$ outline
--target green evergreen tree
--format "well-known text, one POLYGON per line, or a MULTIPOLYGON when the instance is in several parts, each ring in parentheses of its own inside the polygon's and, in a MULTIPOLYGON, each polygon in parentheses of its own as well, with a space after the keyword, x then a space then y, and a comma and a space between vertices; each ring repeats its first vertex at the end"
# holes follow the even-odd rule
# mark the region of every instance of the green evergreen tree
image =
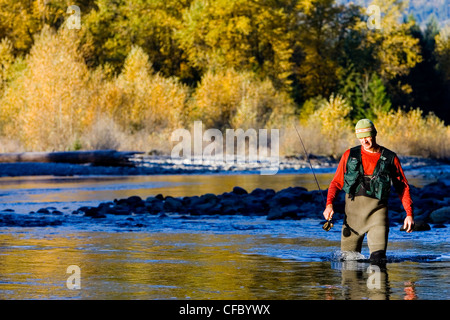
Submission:
POLYGON ((352 108, 350 115, 350 117, 354 120, 365 118, 375 119, 380 112, 388 112, 391 108, 392 104, 388 96, 386 88, 381 78, 375 73, 369 74, 361 74, 352 70, 342 82, 343 86, 340 91, 348 101, 352 108))

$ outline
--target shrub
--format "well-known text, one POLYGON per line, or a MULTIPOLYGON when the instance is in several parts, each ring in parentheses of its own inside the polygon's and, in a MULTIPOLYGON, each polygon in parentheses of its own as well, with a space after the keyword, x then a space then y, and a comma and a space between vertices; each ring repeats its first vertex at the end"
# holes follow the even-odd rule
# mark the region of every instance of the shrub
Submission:
POLYGON ((432 113, 423 117, 423 111, 419 108, 408 111, 400 109, 385 113, 379 113, 375 124, 378 132, 378 142, 395 151, 400 154, 440 158, 448 158, 450 155, 450 151, 448 147, 448 142, 450 138, 450 127, 445 126, 444 122, 432 113))
POLYGON ((321 138, 318 142, 322 149, 321 152, 336 158, 342 154, 347 149, 350 142, 350 134, 352 130, 351 122, 349 118, 349 115, 352 109, 341 95, 336 95, 332 94, 328 101, 324 102, 318 110, 314 112, 310 118, 311 123, 310 124, 318 134, 320 131, 321 138))
POLYGON ((100 150, 120 149, 121 142, 124 138, 124 135, 116 123, 112 119, 107 116, 100 116, 93 124, 89 130, 84 133, 80 142, 83 147, 87 149, 100 150))
POLYGON ((256 129, 261 128, 267 128, 281 126, 285 120, 285 116, 293 113, 294 108, 294 104, 290 97, 285 93, 281 91, 277 91, 269 80, 261 80, 256 78, 253 74, 248 72, 240 73, 232 69, 225 70, 214 72, 210 70, 203 76, 200 84, 195 91, 189 105, 187 121, 201 120, 206 127, 211 128, 216 128, 222 130, 226 128, 240 128, 245 129, 252 128, 256 129))

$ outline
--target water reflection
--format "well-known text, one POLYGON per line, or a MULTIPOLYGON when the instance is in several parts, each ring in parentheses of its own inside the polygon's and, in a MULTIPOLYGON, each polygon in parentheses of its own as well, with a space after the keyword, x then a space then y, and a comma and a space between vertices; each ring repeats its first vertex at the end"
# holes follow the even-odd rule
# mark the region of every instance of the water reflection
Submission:
POLYGON ((391 293, 389 282, 388 269, 384 266, 373 265, 373 264, 349 260, 351 261, 332 262, 332 267, 341 271, 342 285, 342 295, 344 299, 351 300, 360 300, 364 299, 377 300, 389 300, 391 293))
POLYGON ((411 281, 408 281, 403 284, 405 285, 404 290, 405 293, 404 300, 416 300, 418 299, 415 286, 415 282, 411 281))
POLYGON ((95 234, 75 234, 65 237, 49 234, 43 237, 30 237, 26 234, 9 236, 4 234, 1 236, 2 252, 0 283, 0 298, 5 299, 41 299, 64 298, 101 299, 290 299, 306 298, 323 299, 322 288, 335 278, 335 272, 327 266, 327 262, 311 264, 295 263, 284 263, 279 259, 265 256, 242 254, 240 249, 253 245, 248 236, 233 236, 233 240, 225 236, 217 236, 205 234, 139 234, 133 233, 121 234, 97 233, 95 234), (81 270, 81 290, 69 290, 65 285, 68 276, 65 272, 69 265, 78 265, 81 270))
MULTIPOLYGON (((259 188, 265 189, 270 188, 276 191, 293 186, 301 186, 311 190, 318 189, 312 174, 280 174, 269 176, 262 176, 258 174, 239 175, 235 174, 218 175, 159 175, 151 176, 81 177, 22 177, 16 178, 0 177, 0 203, 41 202, 66 202, 100 200, 111 200, 115 198, 123 198, 135 195, 145 198, 159 193, 176 197, 200 195, 207 193, 219 194, 230 191, 236 186, 240 186, 249 191, 259 188)), ((318 174, 317 178, 322 189, 327 189, 334 174, 318 174)), ((410 183, 419 187, 431 181, 410 178, 410 183)))
MULTIPOLYGON (((376 265, 355 261, 349 261, 337 262, 335 261, 330 264, 333 269, 340 270, 341 274, 341 286, 342 290, 338 293, 336 291, 327 293, 327 299, 365 300, 367 299, 374 300, 390 300, 394 299, 413 300, 419 299, 415 281, 403 281, 399 280, 399 270, 393 267, 397 267, 395 264, 391 265, 391 270, 389 270, 389 264, 380 268, 376 265), (394 279, 390 279, 389 275, 390 271, 394 275, 394 279)), ((425 274, 417 271, 413 273, 414 278, 419 278, 425 274)), ((406 278, 412 275, 402 275, 406 278)))
MULTIPOLYGON (((222 235, 203 233, 137 233, 79 232, 60 234, 48 228, 38 233, 23 229, 17 233, 13 227, 7 232, 0 233, 0 299, 215 299, 241 299, 245 300, 262 299, 318 299, 375 299, 417 299, 415 278, 423 278, 428 276, 426 268, 413 268, 395 262, 377 273, 370 272, 370 263, 353 261, 308 260, 302 261, 281 259, 273 256, 249 253, 255 247, 262 251, 269 244, 285 245, 290 243, 298 245, 307 243, 293 239, 258 237, 244 234, 222 235), (78 265, 81 271, 81 290, 69 290, 65 284, 69 276, 66 272, 69 265, 78 265)), ((428 285, 432 291, 438 284, 429 279, 428 285)), ((309 251, 315 251, 321 245, 317 243, 309 251)), ((307 247, 300 250, 308 251, 307 247)))

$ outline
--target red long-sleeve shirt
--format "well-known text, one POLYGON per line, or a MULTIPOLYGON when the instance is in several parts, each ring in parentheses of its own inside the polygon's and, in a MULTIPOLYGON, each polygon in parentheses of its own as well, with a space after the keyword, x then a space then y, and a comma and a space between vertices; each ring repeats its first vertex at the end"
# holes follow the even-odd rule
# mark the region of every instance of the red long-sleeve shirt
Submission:
MULTIPOLYGON (((412 202, 409 185, 397 156, 394 157, 394 164, 397 172, 397 181, 393 181, 395 188, 398 193, 403 206, 408 216, 413 216, 412 202)), ((327 205, 332 204, 338 193, 343 188, 344 180, 344 174, 346 171, 346 165, 350 152, 350 148, 342 156, 334 177, 329 186, 327 198, 327 205)), ((364 170, 364 175, 372 175, 381 154, 380 152, 374 153, 369 152, 361 147, 361 157, 364 170)))

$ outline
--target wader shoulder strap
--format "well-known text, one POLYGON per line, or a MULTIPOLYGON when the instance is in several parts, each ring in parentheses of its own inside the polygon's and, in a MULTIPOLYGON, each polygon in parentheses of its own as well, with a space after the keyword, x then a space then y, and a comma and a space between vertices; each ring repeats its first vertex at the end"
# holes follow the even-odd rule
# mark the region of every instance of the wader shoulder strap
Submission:
POLYGON ((397 184, 396 186, 397 179, 400 175, 395 166, 394 161, 397 156, 396 153, 386 148, 384 148, 384 155, 386 159, 387 160, 385 160, 388 166, 389 175, 394 183, 394 185, 396 188, 396 190, 401 188, 402 187, 397 184))
MULTIPOLYGON (((352 200, 354 199, 355 195, 359 190, 364 176, 364 171, 362 163, 361 146, 355 146, 350 149, 349 157, 347 161, 347 174, 356 175, 354 183, 346 191, 349 195, 352 200), (350 169, 349 165, 350 161, 354 162, 352 161, 356 160, 357 168, 350 169)), ((354 163, 351 165, 354 166, 354 163)))
POLYGON ((393 177, 395 173, 395 169, 393 164, 395 156, 395 153, 383 147, 382 146, 380 158, 377 163, 372 176, 370 180, 370 184, 369 189, 365 191, 369 195, 381 200, 386 200, 389 196, 391 186, 391 182, 393 177))
POLYGON ((361 146, 355 146, 350 149, 350 152, 349 157, 355 158, 358 159, 359 162, 361 162, 361 146))
POLYGON ((397 157, 395 153, 386 148, 382 147, 381 152, 380 158, 374 170, 374 173, 379 174, 380 172, 381 162, 384 162, 383 167, 384 170, 388 171, 389 175, 393 178, 394 169, 394 158, 397 157))
POLYGON ((382 155, 385 159, 386 163, 389 165, 393 165, 394 163, 394 159, 396 156, 396 154, 392 151, 386 148, 382 147, 382 155))

